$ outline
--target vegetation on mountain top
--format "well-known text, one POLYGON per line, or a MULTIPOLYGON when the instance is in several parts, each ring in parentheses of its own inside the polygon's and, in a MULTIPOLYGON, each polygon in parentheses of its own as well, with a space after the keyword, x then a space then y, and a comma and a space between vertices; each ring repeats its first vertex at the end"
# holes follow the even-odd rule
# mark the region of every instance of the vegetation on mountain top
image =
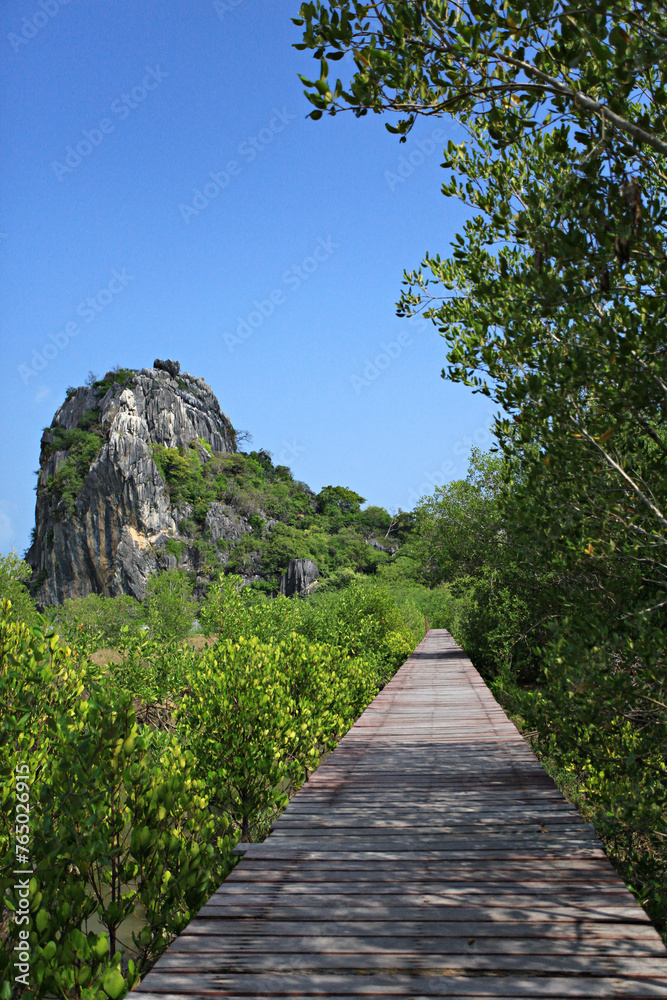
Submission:
POLYGON ((67 452, 66 457, 58 466, 54 474, 48 478, 47 489, 56 506, 56 517, 74 517, 76 509, 76 502, 88 474, 104 443, 104 436, 99 422, 100 410, 94 408, 86 411, 82 416, 77 427, 68 430, 58 427, 44 429, 50 438, 43 446, 43 451, 46 456, 60 452, 67 452))
POLYGON ((213 456, 203 442, 193 442, 188 449, 170 449, 155 445, 152 454, 169 491, 173 506, 192 505, 192 517, 181 521, 180 531, 188 536, 188 543, 177 541, 167 550, 180 559, 188 549, 199 550, 202 569, 213 577, 218 563, 216 549, 226 554, 225 570, 250 577, 258 576, 252 586, 267 593, 276 592, 280 575, 286 571, 291 559, 310 558, 316 562, 324 579, 345 568, 362 574, 373 574, 391 558, 388 554, 367 544, 372 539, 387 548, 406 538, 411 527, 407 514, 394 519, 384 508, 373 506, 361 509, 365 498, 342 486, 326 486, 316 495, 303 482, 295 481, 289 468, 281 465, 274 466, 270 453, 264 450, 213 456), (253 530, 232 541, 219 539, 215 548, 207 538, 206 517, 213 502, 222 503, 230 512, 246 518, 253 530))

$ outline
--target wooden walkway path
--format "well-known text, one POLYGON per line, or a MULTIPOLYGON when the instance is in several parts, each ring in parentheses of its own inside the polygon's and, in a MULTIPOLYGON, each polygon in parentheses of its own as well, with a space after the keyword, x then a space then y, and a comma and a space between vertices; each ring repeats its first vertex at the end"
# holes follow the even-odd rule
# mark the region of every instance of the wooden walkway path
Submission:
POLYGON ((412 998, 667 998, 667 954, 656 932, 610 865, 593 830, 564 799, 461 650, 445 630, 432 630, 301 791, 293 798, 265 843, 248 845, 243 860, 135 991, 144 1000, 191 998, 412 998))

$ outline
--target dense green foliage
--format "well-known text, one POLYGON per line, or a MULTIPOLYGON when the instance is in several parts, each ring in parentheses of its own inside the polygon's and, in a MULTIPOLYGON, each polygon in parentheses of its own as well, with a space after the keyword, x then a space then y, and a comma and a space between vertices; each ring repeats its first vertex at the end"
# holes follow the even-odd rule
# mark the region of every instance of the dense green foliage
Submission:
POLYGON ((0 889, 2 896, 0 975, 2 997, 46 997, 54 995, 91 1000, 121 997, 151 965, 233 866, 232 847, 239 838, 261 839, 289 795, 306 779, 423 636, 422 621, 414 606, 372 586, 322 596, 319 602, 265 598, 230 575, 212 589, 199 615, 210 634, 207 645, 177 639, 194 608, 186 575, 173 571, 154 578, 144 605, 131 599, 88 596, 39 616, 21 580, 26 571, 14 556, 0 560, 1 595, 18 594, 17 609, 4 600, 0 618, 0 705, 3 717, 0 775, 0 889), (9 964, 22 927, 13 918, 23 904, 15 891, 17 854, 24 846, 36 867, 28 881, 32 991, 20 987, 9 964), (20 841, 13 822, 20 795, 30 795, 30 840, 20 841))
POLYGON ((389 560, 388 554, 367 544, 371 539, 388 546, 406 536, 411 527, 405 516, 393 518, 384 508, 373 506, 361 510, 364 498, 348 488, 327 486, 317 496, 303 483, 295 481, 287 466, 274 466, 270 454, 264 450, 213 456, 206 442, 196 441, 187 449, 170 449, 155 445, 151 452, 169 491, 171 502, 185 511, 190 504, 192 516, 182 518, 179 528, 189 541, 172 539, 167 544, 167 551, 179 560, 194 554, 199 573, 210 576, 216 575, 220 554, 224 554, 226 571, 250 576, 261 575, 252 586, 270 594, 277 590, 280 575, 285 572, 291 559, 312 558, 324 579, 344 569, 363 574, 373 574, 389 560), (214 502, 224 504, 230 515, 238 514, 247 519, 252 530, 236 540, 218 539, 216 546, 210 540, 206 527, 206 515, 214 502))
POLYGON ((15 552, 11 552, 8 556, 0 557, 0 600, 10 601, 6 615, 11 621, 20 621, 30 625, 36 625, 40 623, 41 617, 38 613, 32 600, 28 586, 32 573, 30 568, 15 552))
POLYGON ((202 606, 200 620, 205 634, 215 633, 235 641, 245 635, 252 635, 267 643, 287 640, 293 634, 298 634, 314 643, 331 644, 353 658, 361 656, 372 663, 381 682, 392 675, 397 666, 407 658, 423 628, 423 620, 414 601, 409 596, 398 600, 385 588, 374 586, 362 578, 350 582, 347 587, 316 593, 306 603, 279 596, 270 600, 258 598, 250 588, 241 588, 240 577, 228 576, 211 588, 202 606))
POLYGON ((287 801, 286 791, 300 785, 308 771, 316 768, 321 752, 332 747, 377 692, 377 676, 368 662, 350 658, 346 651, 327 645, 312 645, 294 633, 280 643, 263 643, 256 637, 223 642, 204 658, 196 673, 188 677, 189 687, 180 708, 186 742, 192 747, 208 786, 214 790, 214 802, 233 818, 245 841, 261 820, 287 801))
POLYGON ((189 449, 180 448, 176 449, 156 445, 152 447, 153 457, 165 481, 174 505, 189 503, 193 505, 195 521, 201 525, 211 503, 215 501, 226 503, 247 517, 262 509, 267 516, 293 523, 310 509, 310 491, 302 484, 294 481, 289 470, 283 466, 274 467, 267 451, 213 456, 206 442, 192 442, 189 449))
POLYGON ((6 620, 6 603, 0 623, 0 702, 3 708, 2 755, 0 769, 2 844, 0 883, 3 910, 0 973, 4 996, 66 996, 87 998, 119 997, 150 966, 169 940, 182 929, 231 865, 225 820, 212 817, 203 784, 191 777, 192 756, 173 739, 152 753, 150 732, 138 733, 130 696, 114 687, 110 693, 101 671, 78 659, 70 648, 60 648, 58 638, 6 620), (12 912, 22 914, 16 887, 21 848, 35 869, 29 880, 30 991, 15 980, 13 947, 26 923, 9 918, 12 912), (133 957, 121 974, 120 934, 124 920, 133 912, 141 914, 140 928, 124 944, 133 957), (27 833, 12 833, 19 792, 31 803, 27 833), (17 774, 27 775, 17 792, 17 774))
POLYGON ((173 570, 156 575, 148 582, 146 593, 147 622, 152 636, 157 639, 182 639, 191 631, 198 608, 197 603, 192 600, 193 587, 188 578, 182 573, 173 570))
POLYGON ((117 646, 123 632, 136 636, 145 623, 146 615, 143 606, 128 594, 115 598, 110 598, 95 594, 91 594, 85 597, 74 599, 66 599, 63 604, 49 610, 49 615, 60 636, 67 644, 80 646, 85 643, 96 649, 100 643, 107 646, 117 646))

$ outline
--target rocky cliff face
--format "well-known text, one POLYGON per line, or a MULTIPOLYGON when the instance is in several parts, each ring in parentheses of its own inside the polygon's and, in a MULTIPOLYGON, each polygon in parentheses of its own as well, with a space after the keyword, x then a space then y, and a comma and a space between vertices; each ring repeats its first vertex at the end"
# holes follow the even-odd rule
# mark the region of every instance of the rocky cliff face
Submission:
MULTIPOLYGON (((153 572, 177 565, 197 571, 197 552, 189 550, 189 535, 180 531, 193 509, 174 505, 155 458, 157 445, 186 457, 193 448, 202 463, 236 451, 234 428, 208 385, 202 379, 180 372, 178 362, 155 362, 153 368, 112 372, 93 385, 72 390, 43 434, 37 495, 35 536, 26 559, 35 571, 34 583, 41 603, 52 604, 93 592, 113 596, 125 593, 143 599, 148 578, 153 572)), ((212 504, 206 514, 206 532, 213 541, 238 538, 249 529, 247 521, 222 503, 212 504)))
POLYGON ((319 570, 317 565, 312 559, 292 559, 289 564, 286 573, 281 576, 279 587, 281 595, 291 597, 296 595, 305 597, 314 592, 318 584, 319 570))

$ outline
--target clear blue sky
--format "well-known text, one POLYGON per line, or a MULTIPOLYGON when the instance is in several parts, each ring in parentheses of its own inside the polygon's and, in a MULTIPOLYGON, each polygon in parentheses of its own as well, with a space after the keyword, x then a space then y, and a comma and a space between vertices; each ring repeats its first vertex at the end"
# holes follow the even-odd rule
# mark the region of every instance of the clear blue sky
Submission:
POLYGON ((386 132, 379 117, 342 115, 312 123, 297 75, 315 71, 310 55, 295 51, 297 3, 248 0, 188 1, 18 0, 1 11, 4 158, 1 170, 0 241, 3 357, 0 513, 0 551, 25 548, 34 519, 34 491, 40 437, 69 386, 82 384, 91 369, 100 376, 115 364, 141 369, 160 356, 180 360, 183 369, 207 379, 233 423, 315 489, 330 484, 352 487, 374 504, 409 509, 433 484, 464 475, 471 443, 489 446, 490 403, 440 379, 445 344, 430 323, 416 329, 394 316, 403 270, 417 265, 426 251, 445 253, 464 217, 461 207, 440 195, 442 145, 454 132, 451 122, 423 121, 404 146, 386 132), (412 156, 414 166, 404 179, 396 180, 401 159, 412 156))

